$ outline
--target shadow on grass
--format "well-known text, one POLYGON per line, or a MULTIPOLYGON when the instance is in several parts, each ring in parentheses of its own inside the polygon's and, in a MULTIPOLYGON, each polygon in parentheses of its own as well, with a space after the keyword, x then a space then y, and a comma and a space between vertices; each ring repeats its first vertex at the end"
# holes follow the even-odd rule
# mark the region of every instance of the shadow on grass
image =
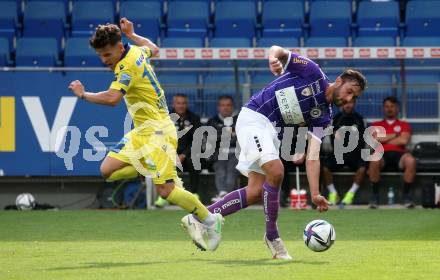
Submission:
POLYGON ((194 259, 190 261, 195 261, 204 262, 209 264, 213 264, 222 265, 226 267, 249 266, 284 266, 297 264, 314 265, 324 265, 330 263, 326 261, 311 261, 295 260, 291 261, 287 260, 280 260, 268 259, 259 259, 237 260, 236 259, 230 260, 224 260, 226 259, 218 260, 194 259))
MULTIPOLYGON (((227 267, 237 267, 244 266, 242 267, 257 266, 283 266, 299 264, 312 265, 323 265, 329 263, 325 261, 308 261, 296 260, 292 261, 282 260, 264 259, 232 260, 215 260, 203 259, 199 258, 197 259, 187 259, 171 262, 175 264, 178 263, 183 263, 194 262, 217 265, 221 265, 227 267)), ((96 262, 84 263, 74 266, 68 266, 51 268, 46 270, 53 271, 73 270, 86 269, 97 269, 120 268, 126 267, 145 266, 160 264, 168 264, 169 266, 170 262, 164 261, 147 261, 145 262, 96 262)))
POLYGON ((58 267, 54 268, 46 269, 51 271, 72 270, 82 269, 105 268, 111 268, 126 267, 141 266, 145 266, 157 264, 164 264, 168 262, 162 261, 154 261, 148 262, 135 262, 131 263, 127 262, 103 262, 101 263, 97 262, 85 263, 75 266, 58 267))

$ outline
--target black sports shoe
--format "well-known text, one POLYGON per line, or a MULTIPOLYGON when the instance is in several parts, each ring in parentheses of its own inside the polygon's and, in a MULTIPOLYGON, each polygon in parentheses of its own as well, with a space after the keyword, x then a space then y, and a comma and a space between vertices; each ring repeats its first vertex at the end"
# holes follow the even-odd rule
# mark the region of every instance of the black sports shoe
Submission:
POLYGON ((406 196, 404 199, 404 207, 408 209, 414 209, 415 207, 415 205, 412 199, 410 198, 412 197, 406 196))
POLYGON ((379 206, 379 196, 377 195, 373 195, 370 201, 369 206, 370 209, 377 209, 379 206))

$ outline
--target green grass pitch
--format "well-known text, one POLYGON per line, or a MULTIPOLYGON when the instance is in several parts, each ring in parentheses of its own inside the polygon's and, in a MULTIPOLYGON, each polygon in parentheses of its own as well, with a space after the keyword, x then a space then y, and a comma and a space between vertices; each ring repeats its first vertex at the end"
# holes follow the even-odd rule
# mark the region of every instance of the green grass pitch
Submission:
POLYGON ((322 214, 315 211, 300 211, 284 210, 280 212, 279 227, 290 253, 294 258, 293 262, 272 260, 268 250, 263 243, 264 218, 262 210, 246 210, 227 218, 223 233, 223 241, 217 252, 201 252, 196 250, 179 224, 184 213, 180 211, 72 211, 50 212, 0 212, 0 280, 17 279, 43 280, 54 279, 106 279, 287 279, 440 279, 440 210, 344 210, 335 210, 322 214), (322 253, 315 253, 306 248, 302 240, 302 230, 309 221, 319 218, 325 219, 334 225, 336 232, 336 242, 330 250, 322 253))

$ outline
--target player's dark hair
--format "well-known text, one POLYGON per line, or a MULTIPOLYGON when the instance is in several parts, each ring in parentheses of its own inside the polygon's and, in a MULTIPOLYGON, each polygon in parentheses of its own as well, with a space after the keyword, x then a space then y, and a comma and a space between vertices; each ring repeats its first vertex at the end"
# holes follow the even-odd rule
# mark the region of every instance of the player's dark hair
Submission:
POLYGON ((188 99, 188 96, 186 94, 180 93, 178 93, 173 96, 175 97, 181 97, 187 99, 188 99))
POLYGON ((348 80, 351 81, 355 81, 362 91, 364 91, 366 87, 367 83, 367 81, 364 75, 360 72, 356 70, 352 69, 347 69, 343 71, 343 72, 340 76, 344 83, 345 82, 348 80))
POLYGON ((98 49, 103 48, 109 45, 114 47, 117 43, 121 42, 121 32, 118 26, 114 24, 113 24, 108 23, 104 25, 98 25, 98 26, 95 30, 95 32, 90 39, 90 46, 94 48, 94 49, 98 49))
POLYGON ((399 103, 398 99, 394 96, 387 96, 389 97, 385 97, 383 100, 383 106, 387 101, 397 105, 399 105, 399 103))
POLYGON ((234 105, 234 100, 232 96, 228 95, 221 95, 220 97, 219 95, 217 102, 220 103, 220 101, 225 100, 230 100, 234 105))

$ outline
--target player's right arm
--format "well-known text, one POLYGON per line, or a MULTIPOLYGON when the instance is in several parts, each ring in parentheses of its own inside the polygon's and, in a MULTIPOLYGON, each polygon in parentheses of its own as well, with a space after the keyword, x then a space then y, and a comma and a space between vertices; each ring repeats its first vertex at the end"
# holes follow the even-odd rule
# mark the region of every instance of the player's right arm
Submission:
POLYGON ((135 45, 142 47, 147 47, 151 53, 150 57, 154 57, 158 55, 159 53, 159 47, 150 40, 135 33, 133 23, 126 18, 124 17, 125 18, 121 18, 120 22, 121 30, 135 45))
POLYGON ((111 88, 106 91, 98 92, 99 93, 86 92, 83 85, 79 80, 74 80, 76 81, 71 82, 68 88, 78 97, 92 103, 111 106, 116 106, 121 100, 124 94, 119 90, 113 89, 111 88))
POLYGON ((315 137, 309 134, 308 137, 309 143, 307 151, 306 168, 306 172, 309 184, 311 195, 311 199, 313 203, 317 206, 317 208, 320 212, 327 211, 330 204, 320 193, 319 189, 320 167, 320 161, 319 157, 321 141, 316 139, 315 137))

